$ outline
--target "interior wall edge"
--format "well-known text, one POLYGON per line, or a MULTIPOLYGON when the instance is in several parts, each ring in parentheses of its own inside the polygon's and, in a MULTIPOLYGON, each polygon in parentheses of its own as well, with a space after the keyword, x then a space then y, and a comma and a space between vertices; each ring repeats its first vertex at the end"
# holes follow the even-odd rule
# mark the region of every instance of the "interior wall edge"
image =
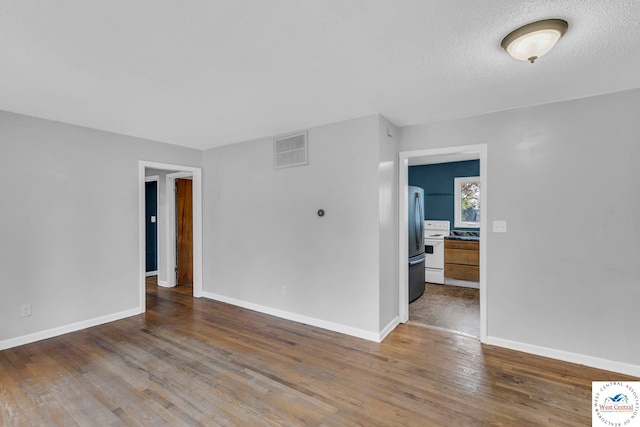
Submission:
POLYGON ((382 342, 400 323, 400 319, 398 314, 380 331, 378 342, 382 342))

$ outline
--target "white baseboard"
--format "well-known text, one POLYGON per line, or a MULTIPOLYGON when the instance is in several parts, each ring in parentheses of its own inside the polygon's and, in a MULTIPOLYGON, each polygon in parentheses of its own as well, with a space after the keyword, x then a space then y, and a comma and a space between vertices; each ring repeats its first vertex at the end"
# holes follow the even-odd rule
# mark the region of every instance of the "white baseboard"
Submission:
POLYGON ((156 276, 158 275, 158 271, 157 270, 155 271, 150 271, 145 273, 145 277, 156 276))
POLYGON ((378 342, 382 342, 399 324, 399 318, 397 315, 395 318, 391 320, 385 328, 380 332, 378 342))
POLYGON ((251 310, 281 318, 318 327, 371 341, 378 342, 382 340, 382 333, 376 333, 340 324, 306 316, 245 301, 208 292, 202 292, 203 297, 223 302, 251 310))
POLYGON ((167 281, 158 280, 158 285, 162 287, 173 287, 176 285, 171 284, 167 281))
POLYGON ((640 366, 631 364, 604 359, 586 355, 545 347, 489 336, 486 341, 486 344, 507 348, 523 352, 583 365, 604 370, 640 377, 640 366))
POLYGON ((136 315, 143 312, 140 308, 136 308, 79 322, 42 331, 6 340, 0 341, 0 350, 3 350, 31 343, 87 328, 118 320, 136 315))

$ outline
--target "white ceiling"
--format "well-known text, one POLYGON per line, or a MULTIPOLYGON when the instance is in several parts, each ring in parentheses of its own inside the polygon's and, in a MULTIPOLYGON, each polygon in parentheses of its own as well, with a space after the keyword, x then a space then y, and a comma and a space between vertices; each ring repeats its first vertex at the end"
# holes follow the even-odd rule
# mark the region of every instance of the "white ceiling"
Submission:
POLYGON ((640 0, 483 0, 56 0, 0 0, 0 109, 197 148, 206 148, 376 113, 382 113, 400 127, 640 87, 640 0), (500 40, 516 27, 543 18, 561 18, 569 21, 569 30, 554 50, 533 65, 510 58, 500 47, 500 40))

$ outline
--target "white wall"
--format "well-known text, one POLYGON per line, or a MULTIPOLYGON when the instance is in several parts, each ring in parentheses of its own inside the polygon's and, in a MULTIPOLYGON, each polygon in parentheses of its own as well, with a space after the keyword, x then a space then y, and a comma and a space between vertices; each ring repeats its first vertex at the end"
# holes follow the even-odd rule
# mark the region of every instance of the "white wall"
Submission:
POLYGON ((508 234, 491 234, 488 250, 488 341, 503 344, 523 343, 525 348, 551 349, 638 366, 640 362, 640 341, 638 337, 638 303, 640 299, 640 193, 638 189, 640 149, 640 89, 606 95, 402 129, 401 151, 483 143, 488 144, 489 224, 494 220, 508 220, 508 234))
POLYGON ((372 336, 379 332, 379 116, 370 116, 362 118, 309 129, 309 165, 278 170, 273 170, 273 143, 271 137, 217 148, 205 151, 203 160, 204 180, 204 292, 208 296, 249 306, 254 305, 325 322, 357 335, 372 336), (321 218, 316 215, 317 209, 325 209, 326 215, 321 218), (280 294, 283 286, 287 287, 287 296, 280 294))
POLYGON ((393 123, 379 115, 379 243, 379 313, 380 317, 379 326, 380 330, 395 326, 398 321, 398 285, 399 272, 397 263, 399 253, 398 240, 398 156, 400 137, 400 131, 393 123))
POLYGON ((2 274, 0 306, 0 348, 15 344, 20 337, 133 310, 139 307, 138 256, 138 192, 139 188, 138 161, 142 160, 200 166, 202 155, 200 151, 0 111, 0 176, 3 183, 3 199, 0 214, 0 270, 2 274), (32 317, 20 317, 20 305, 32 303, 32 317))

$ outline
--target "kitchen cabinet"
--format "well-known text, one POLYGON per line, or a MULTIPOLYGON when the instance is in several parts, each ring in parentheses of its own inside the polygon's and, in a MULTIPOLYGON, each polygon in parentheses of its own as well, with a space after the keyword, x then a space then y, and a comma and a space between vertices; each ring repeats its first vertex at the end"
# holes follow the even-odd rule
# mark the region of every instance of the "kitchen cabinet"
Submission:
POLYGON ((479 240, 461 240, 445 239, 444 246, 444 274, 445 278, 449 278, 475 282, 479 281, 479 240))

